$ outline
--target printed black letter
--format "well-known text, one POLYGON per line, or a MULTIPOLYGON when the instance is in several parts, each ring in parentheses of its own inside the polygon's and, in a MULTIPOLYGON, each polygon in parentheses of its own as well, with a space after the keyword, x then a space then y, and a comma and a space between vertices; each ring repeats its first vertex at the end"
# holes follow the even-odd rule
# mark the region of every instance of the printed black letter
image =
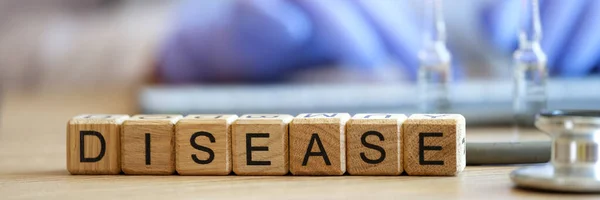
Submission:
POLYGON ((146 133, 145 136, 145 147, 146 145, 145 152, 145 163, 146 165, 150 165, 151 163, 151 151, 150 147, 151 143, 150 133, 146 133))
POLYGON ((95 131, 80 131, 80 145, 79 143, 80 149, 80 162, 96 162, 100 161, 103 157, 105 153, 106 149, 106 143, 104 138, 99 132, 95 131), (93 158, 86 158, 84 154, 85 150, 85 146, 84 137, 86 136, 94 136, 98 138, 100 142, 100 154, 93 158))
POLYGON ((202 132, 197 132, 192 135, 190 139, 190 143, 192 147, 198 150, 206 152, 210 155, 209 156, 206 160, 200 160, 197 156, 196 154, 192 154, 191 156, 194 162, 198 163, 199 164, 207 164, 211 163, 214 159, 214 151, 211 149, 207 147, 199 145, 195 142, 196 138, 200 136, 204 136, 208 138, 211 143, 215 143, 215 139, 213 135, 212 134, 207 132, 201 131, 202 132))
POLYGON ((444 161, 426 161, 424 157, 424 151, 427 150, 433 150, 438 151, 442 150, 442 146, 426 146, 424 145, 424 141, 425 137, 443 137, 443 133, 420 133, 419 136, 419 164, 422 165, 444 165, 444 161))
POLYGON ((380 157, 374 160, 367 158, 364 152, 360 152, 361 159, 365 162, 371 164, 376 164, 380 163, 385 160, 386 154, 385 150, 381 147, 373 144, 367 143, 366 139, 368 135, 373 135, 378 137, 380 141, 384 141, 384 136, 380 133, 376 131, 369 131, 364 133, 361 137, 361 142, 365 147, 379 151, 381 155, 380 157))
POLYGON ((269 138, 269 133, 247 133, 246 136, 246 157, 247 165, 271 165, 271 161, 256 161, 252 160, 252 151, 268 151, 268 147, 266 146, 252 146, 251 142, 252 138, 269 138))
POLYGON ((317 133, 313 133, 315 134, 312 134, 311 139, 308 146, 302 165, 302 166, 306 166, 309 158, 311 156, 322 156, 324 160, 326 165, 331 165, 331 163, 325 150, 317 133), (313 152, 311 151, 314 143, 316 140, 319 150, 318 152, 313 152))

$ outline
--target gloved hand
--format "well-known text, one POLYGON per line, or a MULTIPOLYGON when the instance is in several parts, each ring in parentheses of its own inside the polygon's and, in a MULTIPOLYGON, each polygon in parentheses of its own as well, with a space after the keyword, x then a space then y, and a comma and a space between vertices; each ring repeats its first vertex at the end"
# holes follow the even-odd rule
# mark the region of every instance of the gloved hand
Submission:
POLYGON ((418 63, 416 55, 421 42, 414 16, 405 1, 388 0, 238 0, 222 5, 222 1, 199 1, 191 0, 185 2, 178 12, 177 21, 173 30, 168 36, 160 54, 158 72, 163 80, 170 83, 237 81, 259 82, 284 80, 293 72, 311 67, 330 65, 346 66, 365 74, 375 71, 391 58, 397 62, 408 76, 415 79, 418 63))
MULTIPOLYGON (((557 75, 569 77, 577 77, 586 75, 599 70, 600 56, 600 1, 594 0, 576 0, 572 1, 558 0, 540 0, 540 12, 543 34, 541 45, 548 58, 547 65, 550 71, 551 75, 557 75)), ((487 6, 483 13, 486 25, 488 29, 487 35, 491 37, 492 41, 505 51, 513 51, 517 46, 517 35, 519 27, 519 13, 522 0, 504 0, 500 1, 494 1, 487 6)))

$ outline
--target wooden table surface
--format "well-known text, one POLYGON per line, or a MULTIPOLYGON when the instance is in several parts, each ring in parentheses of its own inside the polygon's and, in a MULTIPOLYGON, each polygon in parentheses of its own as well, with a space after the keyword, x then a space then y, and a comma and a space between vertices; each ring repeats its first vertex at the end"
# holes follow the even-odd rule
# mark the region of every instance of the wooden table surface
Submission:
MULTIPOLYGON (((600 199, 600 195, 586 195, 547 193, 519 189, 514 187, 507 175, 518 166, 513 165, 499 166, 468 166, 465 171, 456 177, 363 176, 309 177, 283 176, 273 177, 247 176, 128 176, 124 175, 112 176, 70 176, 66 169, 66 120, 75 115, 85 113, 115 113, 136 114, 135 90, 117 89, 119 90, 69 91, 38 91, 33 94, 18 92, 4 92, 0 109, 0 199, 127 199, 209 199, 220 198, 237 199, 241 198, 264 199, 363 199, 367 198, 380 199, 384 198, 405 199, 423 198, 428 199, 522 199, 530 198, 543 199, 566 199, 581 198, 600 199)), ((511 128, 505 127, 487 128, 467 128, 467 141, 530 140, 547 140, 543 134, 530 134, 524 137, 513 134, 511 128)))

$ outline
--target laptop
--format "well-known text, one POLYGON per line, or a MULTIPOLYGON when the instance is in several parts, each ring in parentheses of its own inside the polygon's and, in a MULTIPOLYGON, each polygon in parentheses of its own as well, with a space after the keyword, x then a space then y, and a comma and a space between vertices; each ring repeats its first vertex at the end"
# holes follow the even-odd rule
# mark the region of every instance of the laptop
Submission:
MULTIPOLYGON (((356 84, 298 84, 254 85, 189 85, 181 86, 157 85, 144 87, 139 96, 139 101, 143 112, 148 114, 171 113, 189 114, 226 113, 238 114, 253 113, 283 113, 295 115, 299 113, 314 112, 382 113, 402 113, 406 114, 419 113, 418 106, 418 96, 416 85, 404 83, 393 84, 387 83, 376 84, 358 83, 356 84)), ((479 80, 453 83, 450 89, 450 95, 451 107, 448 113, 458 113, 464 115, 470 125, 494 125, 509 124, 513 122, 512 103, 512 81, 491 81, 479 80)), ((600 109, 600 77, 591 77, 582 79, 550 79, 548 83, 548 109, 600 109)))

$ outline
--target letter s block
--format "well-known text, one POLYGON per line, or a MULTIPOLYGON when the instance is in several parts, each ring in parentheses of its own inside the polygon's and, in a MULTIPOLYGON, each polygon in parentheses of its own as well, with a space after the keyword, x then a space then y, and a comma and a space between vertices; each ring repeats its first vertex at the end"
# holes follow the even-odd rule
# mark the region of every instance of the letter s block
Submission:
POLYGON ((130 117, 127 115, 80 115, 73 118, 68 122, 67 131, 67 169, 72 174, 100 174, 104 175, 111 174, 118 174, 121 172, 120 159, 120 137, 121 125, 125 119, 130 117))
POLYGON ((403 126, 404 168, 408 175, 431 175, 435 176, 444 175, 456 175, 464 170, 466 163, 466 141, 465 128, 466 124, 465 119, 462 115, 456 114, 413 114, 405 122, 403 126))
POLYGON ((402 141, 401 128, 403 123, 407 117, 402 114, 356 114, 353 118, 349 120, 346 127, 347 143, 347 170, 350 175, 399 175, 403 172, 401 142, 402 141))
POLYGON ((146 174, 155 175, 167 175, 175 173, 175 153, 174 149, 175 139, 175 125, 182 115, 137 115, 123 122, 121 138, 121 155, 122 159, 121 164, 122 169, 125 174, 131 174, 142 175, 146 174))
POLYGON ((238 175, 284 175, 288 173, 289 169, 288 138, 288 127, 290 122, 294 117, 290 115, 278 114, 249 114, 241 116, 232 126, 233 162, 233 171, 238 175))
POLYGON ((214 115, 205 114, 201 115, 189 115, 177 122, 176 129, 176 171, 181 175, 228 175, 231 171, 231 124, 239 117, 236 115, 214 115))
POLYGON ((346 123, 351 116, 347 113, 306 113, 301 114, 294 118, 290 125, 289 135, 290 147, 290 170, 293 175, 343 175, 346 170, 346 144, 345 127, 346 123))

